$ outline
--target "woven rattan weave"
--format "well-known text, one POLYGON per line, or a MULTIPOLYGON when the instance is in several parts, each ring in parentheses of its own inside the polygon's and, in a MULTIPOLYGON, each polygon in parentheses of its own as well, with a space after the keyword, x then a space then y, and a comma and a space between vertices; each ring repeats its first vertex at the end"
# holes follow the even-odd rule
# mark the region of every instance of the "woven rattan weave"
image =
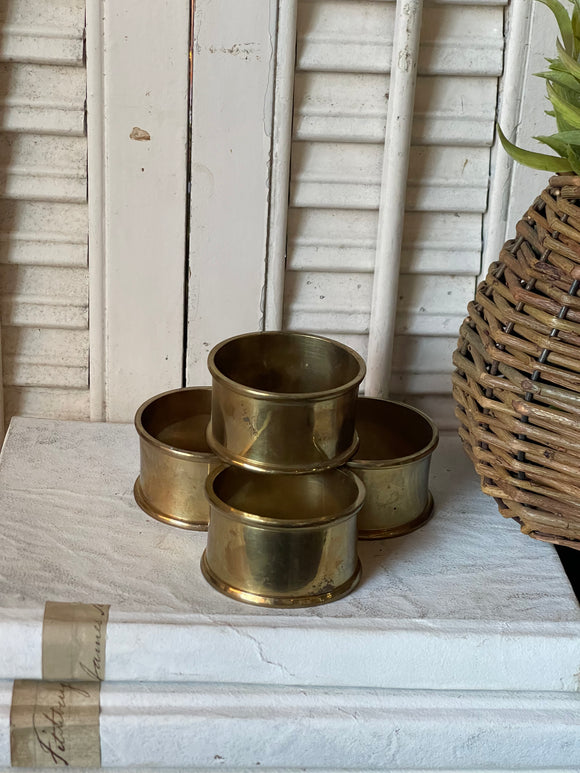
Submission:
POLYGON ((469 315, 462 325, 454 360, 453 391, 463 444, 481 478, 482 491, 496 498, 501 514, 517 520, 523 532, 535 538, 580 549, 580 296, 580 177, 556 176, 516 226, 516 238, 507 242, 468 307, 469 315))

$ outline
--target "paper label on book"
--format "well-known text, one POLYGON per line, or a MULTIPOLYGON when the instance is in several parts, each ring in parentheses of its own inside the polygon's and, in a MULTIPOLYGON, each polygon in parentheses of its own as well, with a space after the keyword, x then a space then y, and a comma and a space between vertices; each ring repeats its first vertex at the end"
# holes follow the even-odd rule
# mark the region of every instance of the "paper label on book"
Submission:
POLYGON ((110 605, 76 603, 46 602, 43 625, 42 646, 42 674, 44 680, 87 681, 103 681, 105 674, 106 629, 110 605))
POLYGON ((101 761, 99 716, 100 712, 100 682, 83 682, 24 680, 15 680, 13 689, 10 722, 11 763, 13 767, 100 767, 101 761))

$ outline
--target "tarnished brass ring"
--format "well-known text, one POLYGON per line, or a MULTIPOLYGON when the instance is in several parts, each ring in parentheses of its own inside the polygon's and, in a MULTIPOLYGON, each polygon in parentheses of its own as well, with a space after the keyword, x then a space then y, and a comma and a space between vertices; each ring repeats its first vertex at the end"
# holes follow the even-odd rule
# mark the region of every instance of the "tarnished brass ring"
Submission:
POLYGON ((437 427, 427 415, 411 406, 394 401, 360 397, 357 404, 356 425, 360 440, 359 449, 347 466, 363 479, 367 492, 367 497, 358 517, 359 537, 365 539, 381 539, 401 536, 418 528, 428 521, 433 511, 433 499, 428 487, 431 456, 437 445, 439 436, 437 427))
POLYGON ((357 551, 357 515, 364 501, 364 485, 358 477, 345 468, 297 476, 260 474, 236 467, 222 466, 207 476, 206 489, 210 505, 210 518, 206 551, 202 563, 203 576, 220 592, 247 603, 279 607, 302 607, 325 603, 346 594, 356 584, 359 571, 357 551))
POLYGON ((399 537, 412 532, 418 529, 430 520, 434 511, 434 501, 431 492, 428 492, 428 498, 427 505, 418 517, 412 520, 391 528, 359 530, 359 539, 363 540, 384 539, 399 537))
POLYGON ((278 596, 269 596, 247 592, 223 582, 211 569, 208 564, 205 550, 203 551, 200 565, 202 573, 208 583, 223 594, 244 603, 273 608, 303 608, 320 605, 341 599, 350 593, 360 582, 362 570, 359 560, 355 571, 351 578, 338 587, 329 592, 308 596, 286 598, 278 596))
POLYGON ((355 351, 340 343, 320 336, 289 332, 263 332, 236 336, 218 344, 209 354, 208 365, 212 378, 212 414, 207 436, 210 447, 227 463, 255 471, 298 474, 328 469, 344 464, 355 451, 358 443, 355 428, 355 412, 358 388, 365 374, 365 363, 355 351))
POLYGON ((206 387, 191 387, 169 391, 153 397, 142 404, 135 415, 135 424, 140 440, 140 474, 134 486, 134 496, 139 507, 156 520, 188 530, 206 531, 209 517, 209 507, 205 497, 205 480, 209 472, 220 463, 209 448, 206 439, 206 431, 211 409, 211 389, 206 387))

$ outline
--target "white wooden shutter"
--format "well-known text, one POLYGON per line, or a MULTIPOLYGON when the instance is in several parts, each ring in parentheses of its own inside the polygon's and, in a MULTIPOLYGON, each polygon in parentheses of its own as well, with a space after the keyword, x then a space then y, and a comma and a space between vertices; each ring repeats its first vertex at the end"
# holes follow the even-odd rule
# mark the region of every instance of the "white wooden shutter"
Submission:
MULTIPOLYGON (((345 341, 365 356, 367 349, 395 6, 379 0, 300 0, 298 7, 294 107, 283 324, 286 329, 315 331, 345 341)), ((426 410, 443 428, 453 424, 450 390, 451 354, 481 267, 482 219, 487 205, 490 153, 503 51, 504 9, 500 3, 482 2, 466 5, 444 2, 424 7, 408 183, 391 391, 392 397, 407 400, 426 410)))
POLYGON ((14 0, 0 4, 0 301, 2 324, 3 377, 7 421, 14 414, 83 419, 89 418, 87 233, 85 105, 86 79, 83 54, 85 7, 84 0, 14 0))

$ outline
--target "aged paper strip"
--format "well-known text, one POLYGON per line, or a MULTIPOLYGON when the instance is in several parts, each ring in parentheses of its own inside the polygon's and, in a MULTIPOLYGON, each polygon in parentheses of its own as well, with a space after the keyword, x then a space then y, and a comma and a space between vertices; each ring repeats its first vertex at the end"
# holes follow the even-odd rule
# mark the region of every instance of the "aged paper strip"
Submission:
POLYGON ((109 605, 54 602, 46 602, 43 625, 42 646, 42 674, 44 680, 102 681, 105 675, 106 626, 108 621, 109 605))
POLYGON ((11 763, 15 767, 99 767, 101 762, 99 717, 100 713, 100 682, 48 682, 36 680, 15 680, 13 690, 10 720, 11 763))

